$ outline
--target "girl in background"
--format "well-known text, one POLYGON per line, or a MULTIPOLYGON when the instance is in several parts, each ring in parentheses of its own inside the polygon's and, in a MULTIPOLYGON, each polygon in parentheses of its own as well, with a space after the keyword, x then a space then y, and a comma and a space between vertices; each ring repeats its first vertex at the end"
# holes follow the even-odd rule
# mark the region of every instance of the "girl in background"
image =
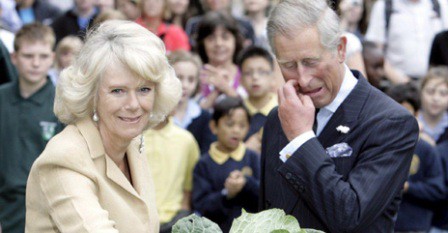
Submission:
POLYGON ((187 35, 183 29, 178 26, 172 24, 168 24, 163 21, 163 16, 166 10, 166 4, 165 0, 141 0, 140 2, 141 16, 135 21, 155 34, 161 38, 165 45, 167 53, 177 50, 190 50, 190 46, 187 35))
POLYGON ((448 140, 447 136, 448 122, 448 115, 447 111, 448 107, 448 67, 444 66, 440 66, 438 67, 430 68, 427 75, 423 79, 421 85, 421 108, 418 117, 419 122, 421 123, 423 132, 430 136, 433 141, 438 144, 448 140))
POLYGON ((245 13, 247 18, 250 22, 254 30, 255 36, 255 45, 262 47, 266 49, 270 50, 270 48, 267 36, 267 31, 266 29, 268 20, 268 16, 270 5, 270 0, 243 0, 245 13))
POLYGON ((199 74, 202 64, 198 56, 186 51, 175 51, 169 55, 169 59, 170 63, 174 69, 177 76, 182 84, 182 97, 173 115, 173 119, 175 124, 191 132, 195 138, 200 148, 201 154, 205 153, 209 150, 210 144, 216 140, 216 137, 212 133, 209 127, 209 124, 211 116, 209 112, 201 108, 195 98, 199 91, 199 74))
POLYGON ((197 50, 202 60, 205 64, 200 74, 202 86, 201 90, 202 97, 200 105, 205 109, 210 109, 213 105, 219 96, 225 95, 234 97, 238 96, 247 97, 246 91, 240 85, 241 72, 235 63, 238 51, 242 50, 243 39, 234 20, 226 14, 221 12, 209 12, 203 18, 199 24, 197 38, 197 50))
POLYGON ((77 56, 83 45, 82 41, 79 37, 75 36, 66 36, 59 42, 56 48, 55 55, 55 67, 50 70, 49 73, 50 78, 54 85, 56 85, 59 78, 59 75, 61 71, 69 66, 73 61, 76 56, 77 56))

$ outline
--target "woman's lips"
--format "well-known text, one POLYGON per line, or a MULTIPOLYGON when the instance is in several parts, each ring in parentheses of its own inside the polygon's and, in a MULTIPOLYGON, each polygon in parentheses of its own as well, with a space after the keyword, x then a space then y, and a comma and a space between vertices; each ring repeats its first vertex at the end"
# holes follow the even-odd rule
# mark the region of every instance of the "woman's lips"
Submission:
POLYGON ((135 123, 139 121, 140 117, 140 116, 136 117, 119 117, 121 120, 129 123, 135 123))

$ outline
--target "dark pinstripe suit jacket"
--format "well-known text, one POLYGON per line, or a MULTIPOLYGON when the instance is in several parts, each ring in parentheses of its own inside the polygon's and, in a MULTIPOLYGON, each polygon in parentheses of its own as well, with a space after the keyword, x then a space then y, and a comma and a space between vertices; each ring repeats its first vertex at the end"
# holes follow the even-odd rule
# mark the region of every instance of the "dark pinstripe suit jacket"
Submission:
POLYGON ((264 128, 264 135, 262 143, 260 209, 280 208, 297 218, 302 227, 319 229, 328 232, 393 232, 394 218, 401 199, 401 189, 408 175, 409 168, 418 135, 418 127, 415 118, 406 110, 369 84, 359 72, 352 71, 359 82, 333 115, 319 136, 306 142, 284 163, 279 158, 279 151, 287 145, 288 141, 282 130, 276 109, 271 112, 264 128), (353 149, 352 155, 348 157, 331 158, 326 155, 325 149, 343 141, 353 149), (340 125, 348 126, 350 130, 346 135, 335 129, 340 125))

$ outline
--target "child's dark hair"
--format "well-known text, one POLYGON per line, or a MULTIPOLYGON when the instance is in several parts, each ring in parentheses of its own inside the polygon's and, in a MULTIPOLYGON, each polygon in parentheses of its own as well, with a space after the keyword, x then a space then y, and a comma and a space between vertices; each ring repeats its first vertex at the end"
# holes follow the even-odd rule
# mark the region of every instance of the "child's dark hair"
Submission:
POLYGON ((257 57, 261 57, 268 61, 269 64, 271 69, 274 69, 274 61, 272 56, 269 51, 261 47, 255 46, 250 46, 239 53, 237 60, 237 66, 241 68, 243 63, 248 59, 250 58, 257 57))
POLYGON ((248 110, 243 103, 242 99, 238 97, 229 97, 227 96, 223 99, 218 101, 214 104, 213 108, 214 110, 212 116, 212 120, 218 123, 219 119, 225 116, 227 116, 231 114, 234 110, 239 108, 243 109, 246 113, 248 118, 249 124, 250 122, 250 115, 248 110))
POLYGON ((205 48, 204 42, 205 38, 214 33, 218 27, 222 27, 226 30, 230 32, 235 38, 235 49, 233 57, 233 62, 236 62, 237 53, 243 48, 243 43, 244 39, 238 27, 237 21, 233 17, 228 14, 224 12, 212 12, 205 13, 205 15, 199 23, 196 35, 197 46, 196 50, 204 64, 205 63, 209 63, 209 59, 206 53, 205 48))
POLYGON ((387 92, 388 96, 395 100, 397 102, 401 104, 406 102, 410 104, 414 109, 414 111, 417 111, 420 107, 419 92, 418 88, 415 84, 411 83, 407 83, 405 84, 401 84, 395 85, 390 87, 387 92))

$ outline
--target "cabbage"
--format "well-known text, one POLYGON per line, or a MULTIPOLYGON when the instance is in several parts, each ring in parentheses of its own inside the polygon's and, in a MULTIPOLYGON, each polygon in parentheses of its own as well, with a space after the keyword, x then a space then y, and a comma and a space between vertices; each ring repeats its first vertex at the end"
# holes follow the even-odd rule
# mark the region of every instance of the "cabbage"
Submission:
MULTIPOLYGON (((284 211, 280 209, 274 209, 266 210, 255 214, 247 213, 243 208, 242 215, 234 220, 229 233, 323 233, 321 231, 310 229, 301 229, 297 220, 292 215, 286 215, 284 211)), ((222 233, 218 225, 206 218, 192 214, 192 215, 182 218, 173 226, 172 233, 194 233, 198 232, 205 233, 222 233)))

